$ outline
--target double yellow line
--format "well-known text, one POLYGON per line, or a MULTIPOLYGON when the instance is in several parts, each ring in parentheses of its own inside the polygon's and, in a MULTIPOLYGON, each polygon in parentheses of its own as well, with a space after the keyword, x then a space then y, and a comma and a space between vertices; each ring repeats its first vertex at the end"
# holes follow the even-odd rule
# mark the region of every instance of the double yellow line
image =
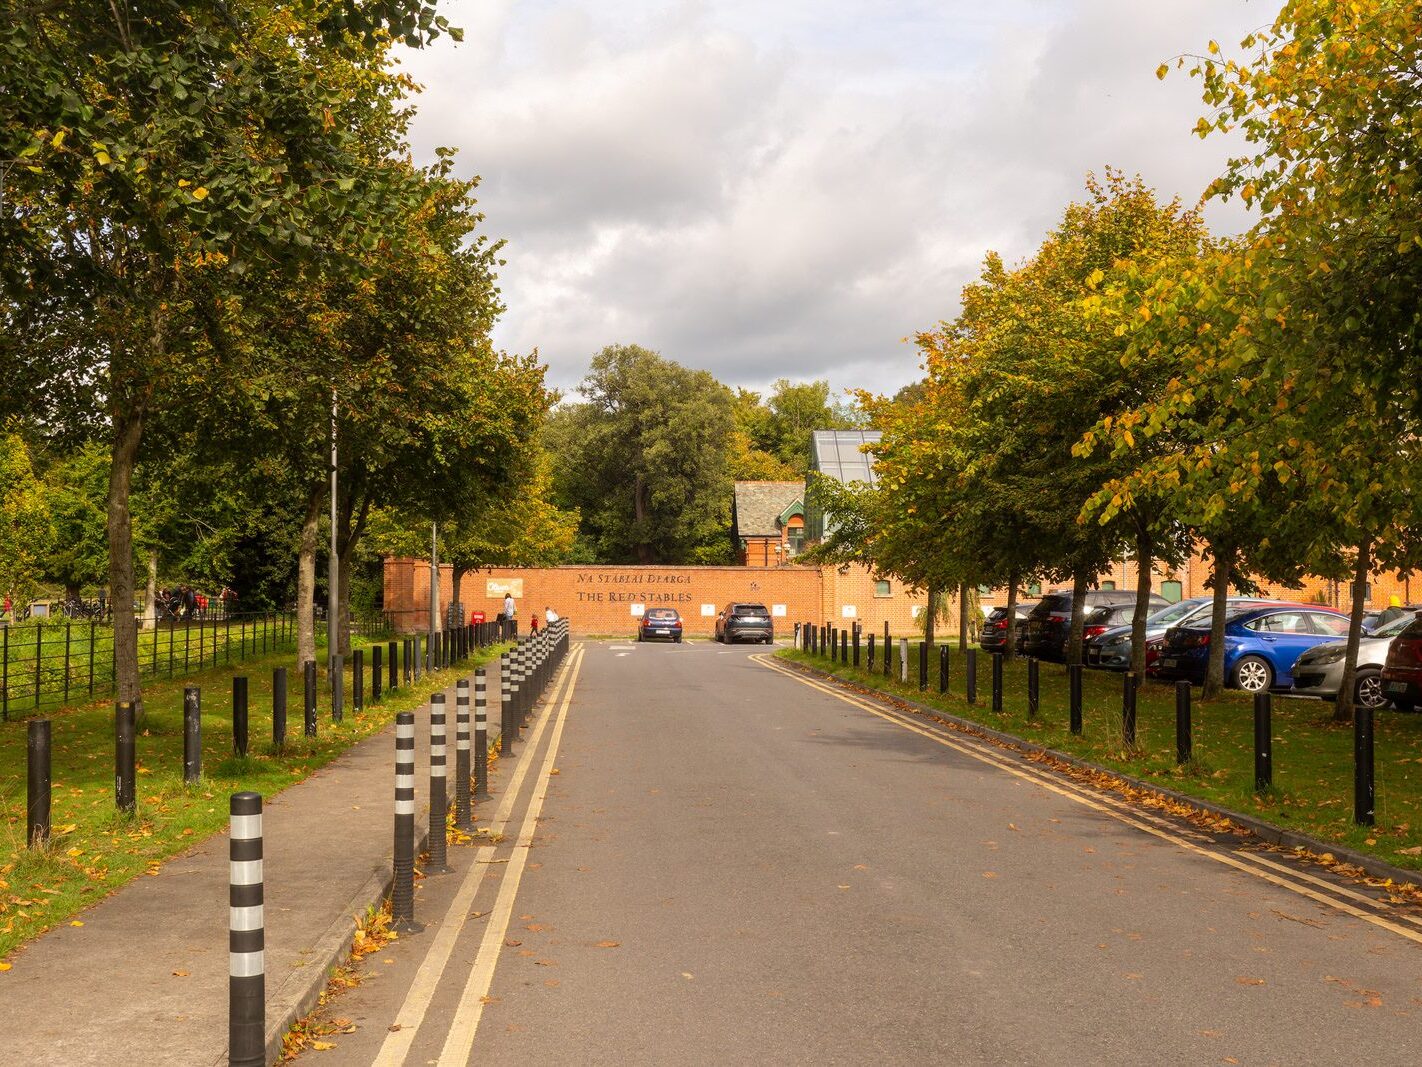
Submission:
POLYGON ((992 750, 984 742, 962 741, 914 720, 911 716, 859 697, 787 667, 763 653, 749 657, 762 666, 828 696, 869 713, 969 757, 992 766, 1190 852, 1358 918, 1422 946, 1422 920, 1409 914, 1380 915, 1376 910, 1393 911, 1383 901, 1267 859, 1257 853, 1206 848, 1187 839, 1172 823, 1104 795, 1090 793, 1047 771, 1023 765, 1019 760, 992 750))

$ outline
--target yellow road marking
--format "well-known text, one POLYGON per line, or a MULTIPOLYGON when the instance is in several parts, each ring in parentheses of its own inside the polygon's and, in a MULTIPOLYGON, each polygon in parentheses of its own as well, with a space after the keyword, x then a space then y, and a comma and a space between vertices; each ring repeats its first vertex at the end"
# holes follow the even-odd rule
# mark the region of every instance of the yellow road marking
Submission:
POLYGON ((442 1064, 466 1064, 471 1054, 487 996, 512 916, 513 908, 550 778, 583 658, 580 653, 571 664, 571 674, 525 816, 473 966, 460 998, 457 1010, 438 1060, 442 1064))
MULTIPOLYGON (((495 850, 491 844, 479 847, 459 889, 444 916, 395 1019, 401 1029, 388 1032, 374 1062, 377 1067, 396 1067, 404 1063, 442 978, 455 944, 468 922, 470 913, 495 850)), ((502 833, 533 761, 524 760, 519 763, 502 794, 500 805, 489 827, 490 836, 502 833)), ((571 677, 571 669, 583 647, 579 644, 572 646, 571 655, 555 677, 552 697, 546 706, 554 707, 563 686, 571 677)), ((551 716, 544 715, 538 721, 527 743, 529 753, 535 750, 551 716)))
MULTIPOLYGON (((1204 848, 1189 841, 1175 832, 1151 825, 1140 818, 1048 779, 1042 771, 1029 771, 1007 759, 955 740, 915 723, 899 714, 877 706, 769 660, 764 653, 749 658, 769 669, 834 698, 884 719, 979 761, 993 766, 1186 850, 1361 919, 1422 945, 1422 934, 1307 887, 1288 880, 1240 860, 1237 853, 1228 854, 1204 848)), ((1369 900, 1374 906, 1382 906, 1380 901, 1369 900)), ((1332 884, 1316 880, 1334 890, 1332 884)))

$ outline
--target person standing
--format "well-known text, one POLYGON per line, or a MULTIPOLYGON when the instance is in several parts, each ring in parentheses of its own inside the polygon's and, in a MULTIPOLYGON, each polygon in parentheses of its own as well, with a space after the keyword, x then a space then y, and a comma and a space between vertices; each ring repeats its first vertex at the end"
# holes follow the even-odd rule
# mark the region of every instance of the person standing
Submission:
POLYGON ((503 615, 506 637, 516 635, 516 606, 511 591, 506 591, 503 604, 503 615))
POLYGON ((546 625, 551 625, 559 619, 559 615, 550 606, 546 606, 545 611, 545 621, 546 625))

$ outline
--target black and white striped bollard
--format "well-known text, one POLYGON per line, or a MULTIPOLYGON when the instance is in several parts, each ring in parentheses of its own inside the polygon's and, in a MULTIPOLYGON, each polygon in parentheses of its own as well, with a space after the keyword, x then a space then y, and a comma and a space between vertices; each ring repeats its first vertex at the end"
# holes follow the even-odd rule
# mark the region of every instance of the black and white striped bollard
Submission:
POLYGON ((456 683, 456 778, 455 801, 456 812, 455 823, 457 829, 467 833, 473 830, 471 797, 470 792, 470 710, 469 679, 461 678, 456 683))
POLYGON ((414 757, 415 739, 414 712, 397 712, 396 723, 396 774, 393 867, 394 877, 391 895, 392 927, 401 932, 416 932, 423 928, 414 921, 414 877, 415 766, 414 757))
POLYGON ((430 788, 429 861, 426 873, 447 873, 452 870, 447 864, 447 817, 448 809, 447 786, 447 718, 445 694, 440 692, 432 694, 430 701, 430 788))
POLYGON ((489 796, 487 785, 487 766, 488 748, 486 676, 484 667, 477 667, 475 675, 474 738, 474 759, 475 799, 481 799, 489 796))
POLYGON ((264 910, 262 815, 262 797, 254 792, 238 792, 230 796, 229 935, 229 1064, 233 1067, 266 1067, 265 1021, 264 910))
POLYGON ((512 656, 508 652, 500 654, 500 678, 501 756, 511 757, 514 753, 515 714, 513 709, 512 670, 512 656))

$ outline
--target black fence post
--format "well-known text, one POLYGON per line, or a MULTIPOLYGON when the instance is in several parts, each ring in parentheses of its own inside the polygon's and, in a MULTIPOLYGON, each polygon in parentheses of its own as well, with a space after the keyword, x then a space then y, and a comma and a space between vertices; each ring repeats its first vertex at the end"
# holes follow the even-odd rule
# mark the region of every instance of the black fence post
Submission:
POLYGON ((1189 763, 1193 757, 1191 710, 1192 691, 1190 683, 1184 679, 1176 682, 1175 690, 1176 694, 1176 734, 1177 764, 1189 763))
POLYGON ((470 788, 470 687, 468 678, 459 678, 456 684, 456 741, 455 782, 455 827, 467 833, 473 830, 470 788))
POLYGON ((1128 670, 1123 677, 1122 702, 1122 730, 1124 746, 1134 747, 1136 742, 1136 696, 1137 690, 1136 675, 1128 670))
POLYGON ((125 814, 134 812, 136 805, 136 722, 135 705, 131 702, 117 702, 115 718, 116 736, 115 757, 116 807, 125 814))
POLYGON ((966 698, 969 705, 976 705, 977 699, 977 650, 973 648, 968 648, 965 653, 966 661, 966 680, 965 684, 966 698))
POLYGON ((1262 792, 1272 788, 1272 748, 1271 697, 1268 691, 1255 693, 1253 698, 1255 790, 1262 792))
POLYGON ((392 926, 401 933, 415 932, 423 928, 415 923, 413 873, 415 853, 414 829, 415 813, 415 764, 414 759, 415 737, 414 712, 397 712, 396 721, 396 776, 393 863, 393 881, 391 895, 392 926))
POLYGON ((1375 822, 1374 736, 1373 710, 1355 702, 1354 713, 1354 744, 1355 774, 1354 822, 1359 825, 1373 826, 1375 822))
POLYGON ((199 782, 202 771, 201 723, 201 693, 199 687, 190 686, 184 688, 183 723, 184 749, 184 783, 191 784, 199 782))
POLYGON ((991 671, 992 683, 991 706, 992 711, 997 712, 1003 711, 1003 654, 994 652, 991 656, 992 667, 991 671))
POLYGON ((248 703, 248 679, 244 676, 234 676, 232 680, 232 713, 233 747, 234 755, 240 758, 245 758, 248 752, 249 732, 248 703))
POLYGON ((1070 664, 1068 668, 1069 690, 1069 712, 1070 732, 1074 735, 1081 735, 1083 730, 1082 702, 1082 674, 1083 668, 1081 664, 1070 664))
POLYGON ((304 674, 304 732, 306 737, 313 738, 317 736, 316 685, 316 664, 314 660, 307 660, 303 666, 304 674))
POLYGON ((940 694, 945 694, 949 691, 950 681, 950 650, 948 644, 944 643, 939 646, 939 674, 938 689, 940 694))
POLYGON ((364 655, 363 650, 354 650, 352 654, 352 699, 354 711, 359 712, 364 709, 364 655))
POLYGON ((430 782, 429 861, 427 868, 428 873, 447 873, 452 870, 447 863, 447 829, 448 807, 447 784, 447 719, 445 693, 437 692, 430 696, 430 755, 429 760, 430 782))
POLYGON ((475 669, 474 769, 475 799, 482 799, 489 795, 487 787, 487 760, 488 754, 486 674, 484 666, 475 669))
POLYGON ((1039 663, 1037 657, 1029 657, 1027 665, 1027 712, 1029 719, 1034 719, 1039 715, 1040 701, 1040 686, 1039 663))
POLYGON ((48 840, 51 830, 51 773, 52 743, 51 722, 47 719, 29 720, 27 728, 27 826, 26 841, 29 848, 41 846, 48 840))
POLYGON ((262 799, 256 792, 238 792, 230 796, 229 894, 229 1067, 264 1067, 266 1060, 264 937, 264 899, 262 799))
POLYGON ((273 669, 272 682, 273 697, 272 702, 272 745, 278 751, 285 749, 287 730, 287 671, 284 666, 273 669))

